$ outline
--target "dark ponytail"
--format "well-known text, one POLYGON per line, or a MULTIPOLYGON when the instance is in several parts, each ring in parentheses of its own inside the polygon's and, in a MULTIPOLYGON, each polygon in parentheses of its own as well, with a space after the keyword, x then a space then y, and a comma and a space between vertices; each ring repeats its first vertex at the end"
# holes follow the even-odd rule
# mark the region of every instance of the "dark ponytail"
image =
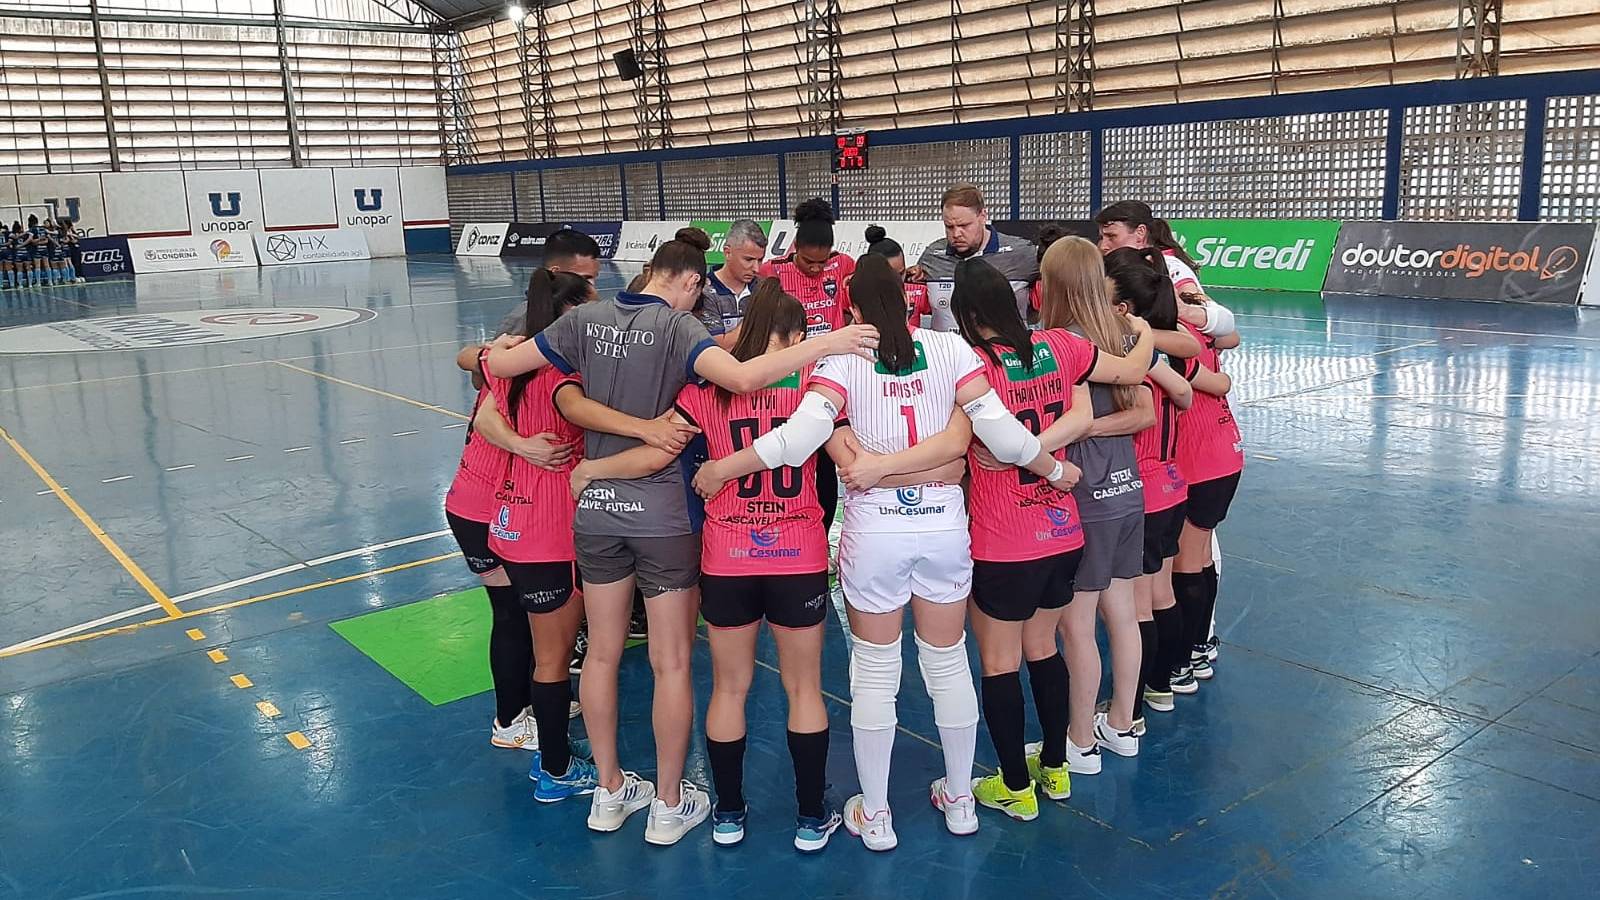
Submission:
MULTIPOLYGON (((767 353, 772 336, 787 336, 797 333, 804 334, 806 327, 805 309, 799 300, 785 292, 778 278, 761 279, 748 301, 739 328, 739 338, 729 353, 742 363, 767 353)), ((718 401, 725 407, 731 399, 732 393, 719 385, 717 392, 718 401)))
POLYGON ((1034 347, 1030 333, 1017 311, 1015 294, 1005 276, 981 257, 960 261, 955 268, 951 305, 961 336, 972 346, 984 354, 996 365, 1001 365, 998 347, 1012 349, 1027 370, 1032 371, 1034 363, 1034 347), (994 337, 986 336, 985 332, 992 332, 994 337))
POLYGON ((799 204, 794 211, 796 230, 794 241, 795 246, 801 246, 828 249, 833 247, 835 239, 833 225, 836 220, 833 209, 828 202, 819 198, 812 198, 799 204))
POLYGON ((880 255, 890 260, 904 256, 904 249, 898 241, 888 237, 886 229, 876 225, 870 225, 865 231, 864 236, 868 245, 867 252, 880 255))
POLYGON ((850 298, 865 323, 877 327, 879 343, 877 354, 879 362, 888 373, 895 374, 909 373, 915 363, 915 348, 908 328, 903 279, 891 269, 885 257, 869 253, 860 257, 850 283, 850 298))
POLYGON ((1164 251, 1170 252, 1197 273, 1200 271, 1200 265, 1191 257, 1177 240, 1169 224, 1165 219, 1155 218, 1149 228, 1150 242, 1152 246, 1164 251))
POLYGON ((1108 253, 1105 259, 1107 273, 1115 288, 1114 300, 1128 303, 1134 313, 1147 321, 1153 329, 1172 331, 1178 328, 1178 307, 1173 283, 1167 272, 1159 251, 1153 248, 1121 248, 1108 253))
MULTIPOLYGON (((546 329, 571 307, 579 305, 587 300, 592 289, 585 279, 573 273, 554 273, 540 266, 531 275, 526 293, 526 311, 522 336, 530 338, 546 329)), ((513 377, 509 388, 507 400, 509 421, 515 427, 519 405, 527 384, 538 370, 513 377)))

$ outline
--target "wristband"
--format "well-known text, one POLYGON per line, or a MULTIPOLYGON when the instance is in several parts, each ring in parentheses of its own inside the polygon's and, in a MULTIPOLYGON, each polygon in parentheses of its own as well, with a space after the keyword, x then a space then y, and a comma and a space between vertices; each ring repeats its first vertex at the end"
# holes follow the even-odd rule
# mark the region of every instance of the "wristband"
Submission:
POLYGON ((1064 466, 1060 460, 1055 460, 1053 469, 1046 477, 1046 481, 1053 482, 1060 480, 1064 474, 1064 466))

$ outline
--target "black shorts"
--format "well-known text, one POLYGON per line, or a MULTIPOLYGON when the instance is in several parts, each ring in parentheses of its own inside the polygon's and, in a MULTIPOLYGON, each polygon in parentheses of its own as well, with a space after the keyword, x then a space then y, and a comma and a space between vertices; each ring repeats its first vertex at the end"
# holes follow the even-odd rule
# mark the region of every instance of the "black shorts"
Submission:
POLYGON ((577 580, 576 565, 572 562, 519 563, 506 560, 504 567, 524 611, 533 614, 542 614, 554 612, 563 608, 573 595, 577 580))
POLYGON ((1059 609, 1066 606, 1072 599, 1077 571, 1083 555, 1083 548, 1035 560, 1012 562, 973 561, 972 598, 983 613, 996 620, 1012 622, 1027 621, 1037 611, 1059 609))
POLYGON ((828 608, 829 586, 828 572, 807 574, 727 576, 703 575, 701 579, 701 614, 709 626, 716 628, 741 628, 758 622, 764 617, 772 626, 790 629, 811 628, 823 622, 828 608))
POLYGON ((1189 485, 1185 516, 1188 522, 1199 528, 1213 530, 1224 520, 1237 490, 1242 472, 1189 485))
POLYGON ((1186 502, 1181 502, 1168 509, 1144 515, 1143 572, 1147 575, 1159 574, 1166 559, 1174 558, 1178 553, 1180 536, 1185 519, 1186 502))
POLYGON ((469 520, 446 511, 447 523, 462 553, 468 567, 475 575, 483 575, 502 567, 502 561, 489 549, 489 523, 469 520))

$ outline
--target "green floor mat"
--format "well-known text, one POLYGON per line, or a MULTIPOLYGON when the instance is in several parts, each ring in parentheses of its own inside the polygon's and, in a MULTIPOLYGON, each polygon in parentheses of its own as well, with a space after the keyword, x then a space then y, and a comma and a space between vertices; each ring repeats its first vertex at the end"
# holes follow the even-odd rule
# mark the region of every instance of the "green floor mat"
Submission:
POLYGON ((332 623, 330 627, 347 641, 434 706, 440 705, 490 690, 492 686, 487 651, 491 620, 490 605, 482 587, 374 612, 332 623))
MULTIPOLYGON (((483 588, 474 589, 380 610, 332 623, 330 627, 348 642, 434 706, 441 705, 491 690, 493 686, 488 660, 488 643, 491 624, 490 605, 483 588)), ((627 647, 641 646, 644 641, 629 641, 627 647)))

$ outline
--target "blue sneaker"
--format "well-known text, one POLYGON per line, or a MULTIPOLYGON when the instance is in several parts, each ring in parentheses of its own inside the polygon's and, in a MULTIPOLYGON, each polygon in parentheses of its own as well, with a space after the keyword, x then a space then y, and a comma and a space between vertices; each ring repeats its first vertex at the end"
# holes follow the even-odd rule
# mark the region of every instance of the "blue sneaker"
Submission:
POLYGON ((566 773, 561 776, 553 776, 548 773, 541 772, 534 796, 537 801, 545 803, 554 803, 571 797, 592 794, 598 785, 598 773, 594 764, 574 756, 570 762, 566 773))
POLYGON ((745 836, 745 824, 748 812, 747 808, 732 812, 713 811, 713 829, 712 836, 715 844, 723 846, 733 846, 742 842, 745 836))
MULTIPOLYGON (((586 762, 592 762, 593 757, 591 746, 587 740, 573 737, 569 742, 570 754, 572 759, 580 759, 586 762)), ((528 776, 531 781, 538 782, 542 771, 542 752, 535 748, 532 752, 532 761, 529 771, 528 776)))
POLYGON ((810 854, 819 852, 826 847, 832 834, 842 824, 842 815, 837 809, 826 809, 822 818, 803 816, 797 817, 794 845, 797 851, 810 854))

